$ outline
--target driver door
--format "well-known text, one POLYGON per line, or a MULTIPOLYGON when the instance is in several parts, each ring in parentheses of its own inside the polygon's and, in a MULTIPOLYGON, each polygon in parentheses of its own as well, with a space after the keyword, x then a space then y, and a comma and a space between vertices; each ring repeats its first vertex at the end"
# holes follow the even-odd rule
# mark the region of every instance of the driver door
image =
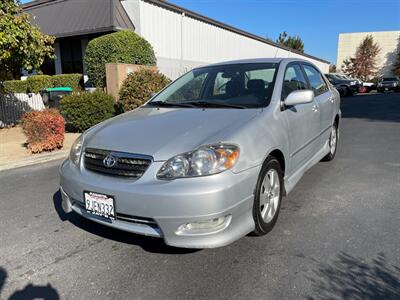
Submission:
MULTIPOLYGON (((302 166, 306 162, 311 159, 316 152, 320 126, 320 111, 317 103, 314 99, 312 103, 300 104, 294 106, 288 107, 282 112, 286 117, 288 125, 289 150, 290 154, 290 170, 293 172, 302 166)), ((282 87, 282 100, 285 100, 290 93, 296 90, 301 90, 310 89, 310 88, 300 65, 296 63, 288 65, 285 70, 284 79, 282 87)))

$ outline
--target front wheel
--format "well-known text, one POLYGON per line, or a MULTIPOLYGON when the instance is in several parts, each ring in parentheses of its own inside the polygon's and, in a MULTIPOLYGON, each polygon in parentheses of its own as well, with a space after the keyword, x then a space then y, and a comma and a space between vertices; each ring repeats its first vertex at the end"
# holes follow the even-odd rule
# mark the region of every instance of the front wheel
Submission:
POLYGON ((253 215, 255 226, 254 234, 259 236, 267 234, 274 226, 278 218, 283 192, 283 177, 280 164, 276 158, 272 157, 268 157, 261 170, 261 172, 257 182, 253 210, 253 215))
POLYGON ((337 149, 338 139, 338 127, 336 122, 332 125, 331 132, 328 143, 329 143, 330 152, 321 160, 323 161, 332 161, 335 157, 337 149))

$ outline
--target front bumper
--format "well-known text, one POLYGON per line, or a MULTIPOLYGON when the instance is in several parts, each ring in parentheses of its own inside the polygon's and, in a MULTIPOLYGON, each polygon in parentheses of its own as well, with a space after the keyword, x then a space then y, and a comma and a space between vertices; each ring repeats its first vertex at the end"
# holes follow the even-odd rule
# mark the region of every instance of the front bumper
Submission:
POLYGON ((179 179, 171 181, 156 180, 155 175, 163 162, 153 162, 143 176, 135 181, 128 179, 104 175, 86 170, 83 166, 77 167, 68 160, 62 164, 60 171, 60 188, 63 200, 63 206, 66 211, 72 210, 86 218, 105 225, 129 232, 163 238, 166 244, 177 247, 192 248, 208 248, 224 246, 236 240, 250 232, 255 228, 252 216, 253 194, 259 171, 258 166, 236 174, 230 171, 211 176, 194 178, 179 179), (117 216, 116 220, 108 221, 86 212, 84 207, 83 196, 83 191, 91 191, 114 196, 117 216), (187 234, 177 233, 179 226, 187 223, 203 221, 221 217, 228 217, 226 226, 217 230, 195 234, 187 234))
POLYGON ((392 84, 390 85, 384 85, 378 86, 378 90, 383 91, 396 91, 400 90, 400 86, 396 85, 398 86, 393 86, 392 84))

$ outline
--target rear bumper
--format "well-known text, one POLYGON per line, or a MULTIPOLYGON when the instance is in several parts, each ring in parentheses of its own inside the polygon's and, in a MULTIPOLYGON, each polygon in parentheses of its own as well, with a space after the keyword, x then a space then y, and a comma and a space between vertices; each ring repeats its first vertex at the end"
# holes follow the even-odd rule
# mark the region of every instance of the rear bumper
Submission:
POLYGON ((163 238, 166 244, 177 247, 192 248, 207 248, 224 246, 236 240, 250 232, 255 228, 252 216, 253 192, 257 179, 259 168, 254 168, 235 174, 229 171, 208 177, 181 179, 172 181, 162 181, 154 178, 155 171, 159 169, 161 163, 154 162, 139 180, 133 181, 97 174, 77 167, 67 160, 60 168, 60 188, 63 200, 63 206, 66 211, 73 211, 86 218, 101 224, 129 232, 163 238), (116 220, 109 221, 86 212, 83 200, 83 192, 87 190, 114 196, 117 216, 116 220), (177 231, 181 225, 190 223, 225 217, 227 221, 222 228, 194 234, 183 234, 177 231))

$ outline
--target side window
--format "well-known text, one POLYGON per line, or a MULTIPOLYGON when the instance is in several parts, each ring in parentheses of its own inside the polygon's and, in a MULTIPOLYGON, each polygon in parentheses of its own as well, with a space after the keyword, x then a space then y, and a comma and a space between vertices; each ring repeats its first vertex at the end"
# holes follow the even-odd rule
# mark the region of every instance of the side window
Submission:
POLYGON ((291 65, 286 69, 282 88, 282 99, 284 99, 292 92, 296 90, 300 90, 307 89, 307 84, 300 66, 295 64, 296 65, 291 65))
POLYGON ((327 85, 323 79, 322 76, 319 71, 314 68, 314 67, 307 65, 303 65, 304 70, 311 86, 314 92, 314 96, 318 96, 328 91, 329 89, 327 85))

